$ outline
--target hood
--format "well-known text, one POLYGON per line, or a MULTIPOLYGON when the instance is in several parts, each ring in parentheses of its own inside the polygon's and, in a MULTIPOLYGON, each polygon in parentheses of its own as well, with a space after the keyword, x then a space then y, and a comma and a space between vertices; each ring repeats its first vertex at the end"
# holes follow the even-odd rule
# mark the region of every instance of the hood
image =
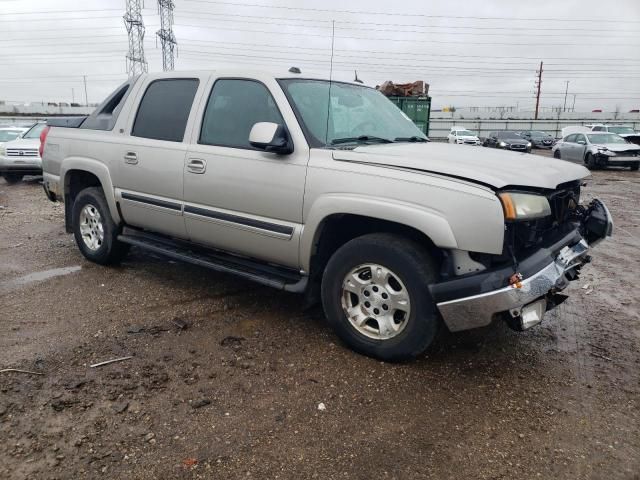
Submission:
POLYGON ((520 138, 516 138, 515 137, 511 138, 498 138, 498 143, 503 142, 509 144, 525 144, 529 143, 529 140, 520 138))
POLYGON ((478 140, 480 139, 476 136, 457 136, 458 139, 469 140, 478 140))
POLYGON ((39 148, 40 142, 39 138, 31 139, 17 139, 7 142, 3 143, 6 148, 39 148))
POLYGON ((584 178, 590 175, 589 171, 583 166, 561 160, 535 155, 495 149, 476 149, 464 151, 452 144, 431 142, 427 143, 408 143, 360 146, 352 150, 335 150, 332 157, 336 160, 346 161, 409 169, 459 178, 486 185, 498 190, 507 186, 516 186, 553 189, 559 184, 584 178))
POLYGON ((614 152, 638 151, 640 151, 640 147, 635 144, 626 144, 618 143, 608 144, 591 144, 595 147, 600 148, 605 148, 614 152))

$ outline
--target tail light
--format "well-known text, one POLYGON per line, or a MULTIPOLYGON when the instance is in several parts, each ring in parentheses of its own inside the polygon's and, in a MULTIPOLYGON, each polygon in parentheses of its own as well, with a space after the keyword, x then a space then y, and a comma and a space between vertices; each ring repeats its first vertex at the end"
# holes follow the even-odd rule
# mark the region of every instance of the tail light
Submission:
POLYGON ((40 158, 42 158, 43 154, 44 147, 48 133, 51 127, 47 126, 42 130, 42 131, 39 138, 40 138, 40 142, 39 151, 40 158))

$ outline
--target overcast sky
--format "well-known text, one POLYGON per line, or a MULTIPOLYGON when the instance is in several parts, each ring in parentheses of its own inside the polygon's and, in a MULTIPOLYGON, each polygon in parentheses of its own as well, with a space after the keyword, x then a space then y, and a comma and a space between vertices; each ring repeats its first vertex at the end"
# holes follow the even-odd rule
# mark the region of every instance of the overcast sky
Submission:
MULTIPOLYGON (((335 79, 353 80, 355 69, 366 84, 375 85, 384 81, 407 82, 422 79, 430 84, 435 106, 516 106, 533 111, 536 70, 544 60, 541 107, 563 105, 566 81, 569 81, 568 106, 576 93, 576 111, 606 110, 640 108, 640 0, 541 0, 535 1, 491 0, 404 1, 372 0, 175 0, 174 32, 178 42, 177 70, 230 67, 282 70, 296 64, 304 73, 329 77, 332 23, 335 19, 334 70, 335 79)), ((88 102, 99 102, 126 78, 127 33, 122 19, 126 0, 0 0, 0 101, 72 101, 84 102, 83 74, 87 76, 88 102)), ((160 50, 155 38, 160 22, 155 0, 146 0, 143 12, 146 31, 144 46, 150 72, 161 70, 160 50)))

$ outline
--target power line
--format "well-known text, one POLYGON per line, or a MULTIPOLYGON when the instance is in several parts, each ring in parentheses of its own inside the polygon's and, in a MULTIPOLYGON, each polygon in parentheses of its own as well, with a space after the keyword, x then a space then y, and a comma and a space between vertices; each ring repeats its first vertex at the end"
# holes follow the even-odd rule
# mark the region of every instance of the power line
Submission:
MULTIPOLYGON (((409 24, 399 23, 377 22, 367 22, 351 20, 340 20, 339 25, 349 24, 381 26, 408 27, 435 28, 456 29, 487 30, 499 30, 503 31, 507 30, 522 31, 523 27, 510 27, 505 25, 484 27, 480 26, 448 25, 444 26, 440 25, 409 24)), ((310 19, 290 17, 280 17, 257 15, 251 15, 232 13, 218 13, 198 11, 181 10, 180 16, 190 18, 190 14, 199 19, 204 15, 243 18, 253 18, 261 20, 278 20, 307 22, 326 23, 328 28, 332 21, 323 19, 310 19)), ((526 27, 526 30, 533 31, 560 31, 565 32, 570 31, 601 32, 611 33, 611 28, 598 29, 590 26, 581 28, 568 28, 564 26, 560 28, 536 27, 526 27)), ((616 29, 615 32, 621 32, 638 33, 638 30, 624 30, 616 29)))
MULTIPOLYGON (((235 6, 236 7, 253 7, 274 9, 289 10, 330 13, 334 15, 342 13, 351 14, 391 16, 416 17, 429 18, 454 19, 490 20, 531 21, 541 21, 548 22, 553 21, 567 23, 566 19, 560 18, 500 17, 495 16, 489 17, 471 16, 432 15, 416 13, 399 13, 375 11, 363 10, 345 10, 287 6, 256 4, 243 3, 215 0, 184 0, 188 2, 235 6)), ((570 22, 621 23, 627 23, 636 24, 640 22, 636 20, 605 20, 600 18, 596 19, 580 19, 572 18, 570 22)))
MULTIPOLYGON (((395 42, 407 42, 412 44, 419 43, 454 45, 458 44, 470 46, 487 45, 495 45, 504 46, 504 42, 474 42, 470 45, 468 41, 458 41, 425 40, 409 39, 383 38, 348 36, 338 36, 337 39, 376 41, 395 42)), ((276 35, 292 35, 296 36, 330 38, 327 35, 304 32, 293 32, 279 31, 279 32, 264 30, 255 30, 247 29, 222 27, 216 26, 215 31, 223 30, 228 31, 269 34, 276 35)), ((543 43, 539 44, 525 43, 517 43, 509 42, 509 46, 539 46, 543 47, 562 46, 602 46, 602 43, 543 43)), ((627 47, 636 48, 640 45, 626 44, 606 44, 607 47, 627 47)), ((175 25, 180 27, 180 24, 175 25)))
MULTIPOLYGON (((512 33, 501 28, 491 27, 441 26, 429 26, 398 24, 391 24, 348 21, 344 24, 373 25, 395 27, 397 28, 385 28, 355 27, 336 25, 337 30, 358 30, 370 32, 386 32, 432 34, 469 35, 490 36, 506 36, 547 37, 576 37, 576 33, 551 34, 547 33, 534 34, 522 32, 522 28, 517 29, 518 33, 512 33), (435 28, 437 31, 413 30, 398 30, 397 27, 408 27, 435 28), (501 30, 497 33, 479 32, 458 32, 462 29, 478 30, 501 30), (455 33, 448 31, 453 29, 455 33)), ((230 19, 225 20, 226 22, 239 23, 264 24, 302 28, 329 29, 330 25, 306 25, 269 21, 273 19, 280 19, 289 21, 326 22, 322 20, 290 19, 282 17, 266 17, 233 15, 237 17, 255 18, 259 20, 254 21, 244 19, 240 20, 230 19)), ((225 14, 212 14, 205 12, 193 12, 187 11, 182 13, 191 13, 195 16, 186 15, 186 18, 201 18, 202 14, 209 15, 227 15, 225 14)), ((613 34, 606 30, 600 30, 607 33, 607 37, 630 38, 635 38, 635 35, 618 35, 619 31, 613 34)), ((587 36, 593 36, 594 29, 574 29, 574 31, 581 31, 587 36)), ((180 26, 204 28, 211 28, 206 25, 198 25, 181 23, 180 26)), ((559 29, 536 29, 544 31, 562 31, 559 29)), ((632 30, 622 31, 634 34, 640 33, 632 30)))

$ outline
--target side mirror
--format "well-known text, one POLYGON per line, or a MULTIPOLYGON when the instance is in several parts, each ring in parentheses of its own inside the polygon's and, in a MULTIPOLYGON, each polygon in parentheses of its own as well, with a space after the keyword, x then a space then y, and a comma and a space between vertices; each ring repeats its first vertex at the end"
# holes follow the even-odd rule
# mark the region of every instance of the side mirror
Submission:
POLYGON ((249 137, 249 143, 255 148, 271 153, 281 154, 281 155, 293 153, 293 146, 283 125, 270 122, 258 122, 252 128, 249 137))

